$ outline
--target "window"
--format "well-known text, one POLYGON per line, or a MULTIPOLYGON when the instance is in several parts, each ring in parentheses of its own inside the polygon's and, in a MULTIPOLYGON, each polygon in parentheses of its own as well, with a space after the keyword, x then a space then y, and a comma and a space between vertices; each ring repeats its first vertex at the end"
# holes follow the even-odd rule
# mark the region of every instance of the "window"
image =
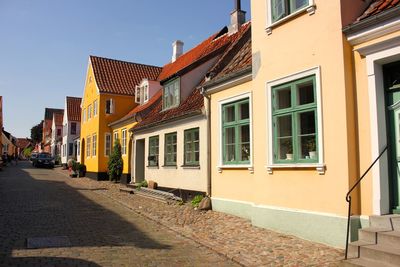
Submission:
POLYGON ((113 114, 115 109, 115 105, 113 99, 109 99, 107 100, 106 101, 106 114, 113 114))
POLYGON ((71 156, 73 155, 74 145, 73 143, 69 143, 68 155, 71 156))
POLYGON ((74 122, 72 122, 71 125, 71 135, 75 135, 77 131, 77 124, 74 122))
POLYGON ((111 135, 110 133, 106 133, 105 136, 105 156, 109 156, 111 153, 111 135))
POLYGON ((177 133, 175 132, 173 133, 165 134, 165 152, 164 165, 169 166, 176 166, 177 154, 177 133))
POLYGON ((57 137, 60 137, 62 133, 62 129, 57 129, 57 137))
POLYGON ((87 115, 88 120, 91 119, 92 113, 92 105, 89 105, 87 111, 88 114, 87 115))
POLYGON ((199 128, 197 128, 193 129, 185 130, 184 135, 184 164, 187 165, 199 165, 199 128))
POLYGON ((86 109, 83 109, 83 121, 86 122, 86 109))
POLYGON ((291 14, 304 8, 310 5, 310 0, 270 0, 271 6, 271 13, 272 23, 276 22, 291 14))
POLYGON ((149 97, 149 89, 148 84, 146 84, 142 87, 143 89, 142 88, 143 92, 143 103, 146 103, 148 101, 149 97))
POLYGON ((89 136, 87 137, 86 150, 86 156, 89 157, 90 157, 90 151, 91 141, 91 137, 89 136))
POLYGON ((149 86, 147 81, 145 82, 143 82, 142 85, 138 86, 136 86, 135 91, 135 102, 139 104, 142 104, 147 102, 149 98, 149 86))
POLYGON ((92 156, 96 156, 97 152, 96 149, 97 149, 96 145, 97 147, 97 135, 95 134, 93 134, 92 139, 92 156))
POLYGON ((78 158, 79 161, 80 153, 80 140, 75 141, 77 142, 76 153, 76 154, 78 158))
POLYGON ((98 100, 95 100, 93 104, 93 116, 97 116, 98 112, 98 100))
POLYGON ((180 79, 178 78, 174 80, 165 84, 163 90, 163 109, 166 109, 178 106, 180 102, 180 79))
POLYGON ((229 165, 246 164, 250 163, 251 148, 250 145, 250 119, 249 98, 245 98, 237 101, 225 104, 222 107, 222 128, 223 164, 229 165))
POLYGON ((119 135, 117 131, 116 131, 112 134, 114 135, 113 138, 114 136, 113 143, 115 143, 115 141, 119 140, 119 135))
POLYGON ((149 148, 148 165, 151 166, 158 166, 159 150, 159 136, 153 136, 149 138, 149 148))
POLYGON ((315 75, 272 87, 272 102, 273 137, 274 157, 274 163, 303 163, 318 162, 317 129, 317 108, 316 93, 315 89, 316 85, 315 75))
POLYGON ((122 140, 121 149, 122 155, 126 155, 127 151, 127 133, 126 129, 123 129, 122 132, 122 140))

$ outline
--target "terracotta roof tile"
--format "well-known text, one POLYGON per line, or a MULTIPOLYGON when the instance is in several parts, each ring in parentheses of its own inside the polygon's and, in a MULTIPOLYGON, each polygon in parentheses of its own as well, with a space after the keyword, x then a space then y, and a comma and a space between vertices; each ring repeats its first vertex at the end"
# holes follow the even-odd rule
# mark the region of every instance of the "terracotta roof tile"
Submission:
POLYGON ((64 125, 63 124, 63 120, 64 112, 60 113, 54 113, 55 122, 56 126, 64 125))
POLYGON ((67 96, 66 99, 67 113, 67 117, 69 121, 81 121, 81 104, 82 98, 77 97, 73 97, 67 96))
POLYGON ((26 138, 17 138, 16 146, 23 149, 31 145, 32 145, 32 141, 30 139, 26 138))
POLYGON ((109 93, 127 95, 134 95, 135 91, 135 86, 139 84, 144 78, 151 80, 156 80, 162 70, 160 67, 140 64, 117 60, 92 56, 90 58, 98 88, 101 93, 109 93))
POLYGON ((46 108, 45 109, 45 120, 52 120, 53 118, 53 114, 56 113, 62 113, 65 111, 62 109, 46 108))
POLYGON ((227 45, 234 40, 245 30, 249 27, 249 23, 245 23, 241 28, 241 30, 237 33, 230 35, 229 36, 227 27, 225 27, 220 31, 218 33, 214 34, 204 41, 179 57, 175 62, 169 63, 163 66, 163 69, 158 79, 160 81, 167 79, 197 61, 207 56, 221 48, 227 45))
POLYGON ((400 0, 374 0, 370 5, 364 12, 357 20, 358 21, 360 21, 372 16, 376 15, 383 12, 395 7, 400 6, 400 0))

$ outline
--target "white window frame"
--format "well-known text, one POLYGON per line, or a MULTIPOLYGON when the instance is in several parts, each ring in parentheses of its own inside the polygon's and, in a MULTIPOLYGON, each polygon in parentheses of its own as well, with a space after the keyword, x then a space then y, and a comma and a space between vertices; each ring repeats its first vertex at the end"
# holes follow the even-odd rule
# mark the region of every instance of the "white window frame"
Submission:
POLYGON ((217 169, 221 173, 223 169, 248 169, 252 174, 254 171, 253 160, 254 156, 253 137, 253 127, 252 96, 252 92, 249 91, 223 99, 218 101, 218 112, 219 120, 218 118, 219 124, 218 126, 219 130, 219 157, 217 169), (222 117, 223 111, 223 105, 242 100, 247 98, 249 99, 249 118, 250 140, 250 149, 251 153, 250 158, 250 164, 227 165, 223 163, 223 116, 222 117))
POLYGON ((88 119, 89 121, 92 117, 92 105, 90 104, 87 109, 87 110, 88 115, 87 113, 88 117, 87 115, 88 119))
POLYGON ((117 130, 113 132, 112 146, 113 148, 113 144, 114 144, 116 140, 119 140, 119 133, 117 130))
POLYGON ((97 134, 93 134, 92 137, 92 157, 96 157, 97 155, 97 134))
POLYGON ((273 174, 273 169, 286 168, 315 168, 319 174, 324 174, 325 172, 324 154, 323 137, 323 123, 322 108, 321 85, 321 71, 320 66, 315 67, 266 82, 267 113, 266 122, 267 128, 267 142, 269 147, 266 150, 267 153, 266 158, 267 158, 266 167, 269 174, 273 174), (318 163, 290 163, 286 164, 278 163, 274 163, 273 134, 272 105, 271 107, 272 99, 272 87, 297 80, 310 76, 315 76, 315 87, 317 106, 317 121, 318 145, 317 144, 318 151, 318 163))
POLYGON ((123 130, 122 128, 121 135, 121 151, 123 156, 126 156, 127 154, 127 131, 125 127, 123 130))
POLYGON ((162 90, 163 90, 162 99, 163 110, 166 110, 177 107, 180 105, 181 97, 181 81, 179 77, 177 78, 175 78, 169 81, 164 84, 162 90), (165 104, 165 95, 166 85, 176 84, 177 83, 179 87, 178 88, 178 94, 179 92, 178 98, 178 102, 173 105, 166 107, 165 104))
POLYGON ((77 149, 76 154, 78 160, 80 157, 80 150, 81 152, 80 144, 80 140, 77 140, 76 142, 77 146, 76 151, 77 149))
POLYGON ((315 0, 308 0, 309 4, 306 6, 286 16, 275 22, 272 21, 272 8, 271 1, 273 0, 266 0, 267 14, 266 32, 269 34, 273 33, 272 32, 272 28, 276 26, 285 22, 286 21, 291 19, 301 13, 306 12, 310 15, 314 14, 316 9, 315 6, 315 0))
POLYGON ((104 146, 104 155, 105 157, 109 157, 111 155, 112 141, 112 135, 109 133, 105 133, 104 146), (109 138, 109 144, 107 147, 107 138, 109 138), (109 149, 109 155, 107 155, 107 149, 109 149))
POLYGON ((93 103, 93 117, 94 117, 98 115, 98 100, 96 99, 93 103))
POLYGON ((113 99, 111 98, 106 100, 105 114, 114 114, 115 110, 115 104, 113 99), (110 111, 111 112, 107 113, 107 102, 110 101, 110 111))
POLYGON ((143 95, 143 103, 144 103, 148 102, 149 98, 149 85, 147 81, 142 87, 143 95))
POLYGON ((91 156, 90 152, 91 150, 91 136, 87 136, 86 141, 86 158, 90 158, 91 156))

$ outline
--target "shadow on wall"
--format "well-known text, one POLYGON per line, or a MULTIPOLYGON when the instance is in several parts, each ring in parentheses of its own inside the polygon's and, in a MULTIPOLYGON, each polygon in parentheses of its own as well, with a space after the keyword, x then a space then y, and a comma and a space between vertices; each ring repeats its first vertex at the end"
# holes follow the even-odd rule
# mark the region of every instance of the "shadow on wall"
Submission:
POLYGON ((169 245, 162 244, 149 237, 133 224, 114 212, 94 202, 83 194, 91 194, 86 190, 80 190, 69 186, 60 179, 50 177, 53 172, 51 171, 41 173, 37 171, 33 174, 34 178, 26 171, 20 170, 21 164, 24 169, 31 168, 27 162, 21 162, 18 167, 12 166, 0 172, 0 221, 0 265, 6 264, 11 265, 33 265, 43 263, 47 265, 72 265, 77 266, 84 265, 95 266, 99 265, 84 260, 67 258, 33 257, 12 258, 12 250, 26 250, 26 239, 34 237, 44 237, 67 236, 72 247, 89 247, 132 246, 145 249, 170 249, 169 245))

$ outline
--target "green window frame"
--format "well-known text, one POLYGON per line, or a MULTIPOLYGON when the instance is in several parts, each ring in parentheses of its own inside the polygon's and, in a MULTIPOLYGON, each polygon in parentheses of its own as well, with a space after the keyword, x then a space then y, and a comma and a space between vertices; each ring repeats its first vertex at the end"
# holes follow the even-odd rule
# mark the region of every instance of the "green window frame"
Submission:
POLYGON ((199 128, 192 128, 194 129, 189 129, 184 131, 184 165, 193 166, 199 166, 200 144, 199 128))
POLYGON ((149 137, 149 149, 148 162, 148 166, 158 166, 159 162, 159 137, 158 135, 156 136, 149 137))
POLYGON ((314 75, 272 87, 272 110, 274 163, 318 163, 318 120, 317 115, 316 80, 315 75, 314 75))
POLYGON ((165 142, 164 149, 165 147, 164 154, 164 165, 167 166, 176 166, 177 160, 177 132, 175 132, 171 133, 165 134, 165 142))
POLYGON ((250 164, 251 152, 250 109, 249 98, 245 98, 240 100, 222 105, 222 156, 224 165, 241 165, 250 164))
POLYGON ((176 78, 164 84, 163 89, 163 108, 164 110, 178 106, 180 103, 180 78, 176 78))
POLYGON ((289 15, 310 5, 310 0, 270 0, 271 6, 271 11, 272 21, 273 23, 278 21, 289 15))

